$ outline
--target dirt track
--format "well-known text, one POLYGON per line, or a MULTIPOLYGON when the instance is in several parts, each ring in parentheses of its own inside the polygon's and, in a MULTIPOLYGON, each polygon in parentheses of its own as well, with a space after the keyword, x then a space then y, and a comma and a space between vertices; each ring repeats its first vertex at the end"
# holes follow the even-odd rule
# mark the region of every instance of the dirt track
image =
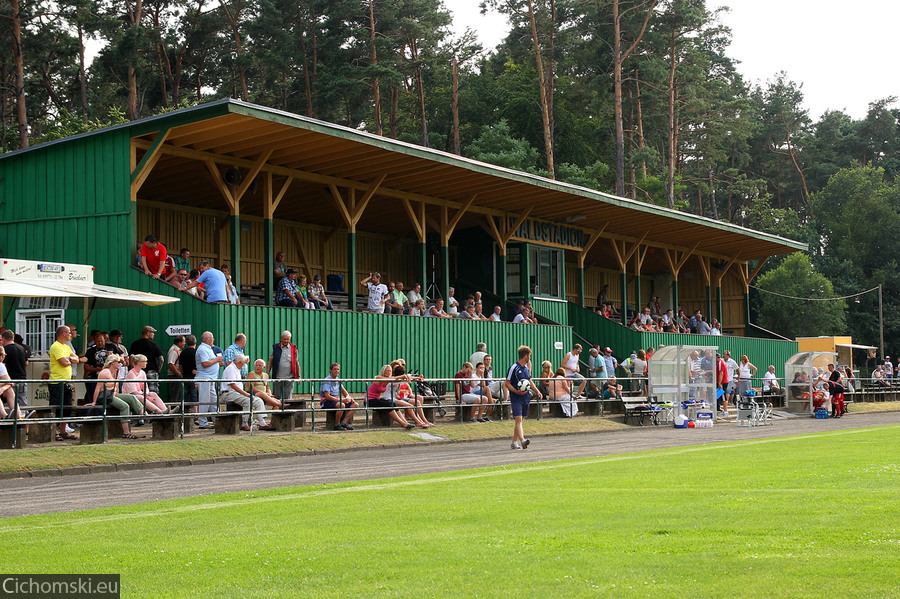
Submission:
POLYGON ((900 412, 853 414, 840 419, 819 420, 804 418, 777 421, 772 427, 745 428, 727 422, 708 429, 681 430, 670 427, 636 427, 621 431, 536 437, 527 451, 511 451, 508 438, 484 441, 417 445, 401 449, 384 448, 275 459, 256 459, 198 466, 153 469, 39 478, 0 480, 0 517, 62 512, 205 494, 389 477, 456 470, 481 466, 543 461, 579 457, 591 457, 651 449, 859 428, 900 423, 900 412))

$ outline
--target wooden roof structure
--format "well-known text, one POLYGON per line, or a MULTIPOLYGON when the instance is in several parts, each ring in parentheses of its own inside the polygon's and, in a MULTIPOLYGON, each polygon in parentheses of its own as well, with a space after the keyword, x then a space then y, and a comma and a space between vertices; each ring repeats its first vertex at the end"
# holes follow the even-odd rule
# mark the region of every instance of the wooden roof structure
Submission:
POLYGON ((313 119, 232 99, 226 99, 125 124, 131 134, 132 198, 222 210, 226 206, 230 213, 308 222, 319 225, 416 237, 423 242, 428 231, 438 232, 446 245, 455 229, 482 226, 505 249, 516 223, 532 217, 584 230, 585 248, 576 254, 580 265, 596 264, 633 273, 632 258, 639 272, 679 271, 689 259, 699 260, 709 280, 711 263, 721 271, 735 264, 743 264, 742 274, 749 283, 748 262, 805 249, 805 244, 729 224, 516 171, 313 119), (243 184, 229 187, 222 179, 228 168, 241 170, 243 184))

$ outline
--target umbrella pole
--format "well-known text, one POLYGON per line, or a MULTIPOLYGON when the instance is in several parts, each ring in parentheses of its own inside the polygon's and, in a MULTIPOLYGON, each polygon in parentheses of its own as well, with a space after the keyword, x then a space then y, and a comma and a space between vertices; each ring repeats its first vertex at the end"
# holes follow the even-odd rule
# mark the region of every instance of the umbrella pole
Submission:
POLYGON ((96 306, 97 298, 84 297, 84 304, 83 313, 84 311, 82 342, 82 355, 86 353, 88 341, 89 333, 88 327, 91 315, 96 306))

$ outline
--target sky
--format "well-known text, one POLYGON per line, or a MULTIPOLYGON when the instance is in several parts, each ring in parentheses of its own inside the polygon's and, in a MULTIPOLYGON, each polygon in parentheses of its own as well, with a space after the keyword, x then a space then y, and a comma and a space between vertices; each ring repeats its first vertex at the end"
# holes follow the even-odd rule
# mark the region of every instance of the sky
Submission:
MULTIPOLYGON (((726 2, 707 0, 708 9, 725 5, 732 9, 720 18, 732 31, 732 41, 728 55, 739 62, 737 69, 748 82, 764 84, 780 71, 785 71, 790 79, 803 86, 804 104, 814 122, 827 110, 842 110, 856 119, 864 118, 869 103, 893 95, 900 96, 900 70, 896 65, 897 42, 900 4, 897 0, 858 0, 854 3, 805 0, 733 0, 726 2)), ((508 27, 504 17, 498 14, 480 15, 479 0, 443 0, 454 16, 453 29, 461 33, 467 26, 476 31, 486 48, 493 48, 505 37, 508 27)))

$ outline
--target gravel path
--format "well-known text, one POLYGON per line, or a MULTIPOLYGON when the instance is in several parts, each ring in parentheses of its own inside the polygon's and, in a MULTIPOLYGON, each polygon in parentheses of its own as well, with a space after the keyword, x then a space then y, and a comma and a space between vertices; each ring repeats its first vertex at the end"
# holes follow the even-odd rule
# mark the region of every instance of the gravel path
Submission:
POLYGON ((808 417, 776 421, 773 426, 750 428, 738 427, 732 423, 722 423, 713 428, 683 430, 670 427, 635 427, 620 431, 534 437, 527 451, 511 451, 508 438, 473 442, 426 444, 401 448, 380 448, 273 459, 253 458, 249 461, 38 478, 0 480, 0 517, 62 512, 206 494, 380 478, 458 470, 481 465, 498 465, 616 454, 651 449, 784 436, 886 425, 900 424, 900 411, 852 415, 839 419, 817 420, 808 417))

